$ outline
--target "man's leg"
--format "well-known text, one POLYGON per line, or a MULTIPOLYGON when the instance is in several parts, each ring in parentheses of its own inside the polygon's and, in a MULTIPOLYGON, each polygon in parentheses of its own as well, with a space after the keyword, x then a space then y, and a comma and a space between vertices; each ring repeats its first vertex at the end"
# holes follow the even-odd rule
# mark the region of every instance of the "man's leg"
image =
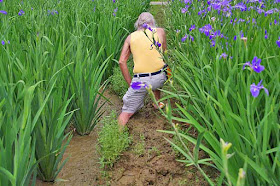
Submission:
POLYGON ((125 126, 127 122, 128 122, 130 118, 133 114, 133 113, 122 112, 118 118, 118 122, 120 124, 118 125, 125 126))
MULTIPOLYGON (((160 98, 160 90, 154 90, 153 92, 155 96, 155 99, 158 101, 160 98)), ((164 104, 161 102, 159 102, 158 105, 157 105, 153 103, 154 108, 158 109, 158 107, 163 108, 164 104)))
POLYGON ((153 92, 155 96, 155 99, 158 101, 160 98, 160 91, 158 90, 154 90, 153 92))

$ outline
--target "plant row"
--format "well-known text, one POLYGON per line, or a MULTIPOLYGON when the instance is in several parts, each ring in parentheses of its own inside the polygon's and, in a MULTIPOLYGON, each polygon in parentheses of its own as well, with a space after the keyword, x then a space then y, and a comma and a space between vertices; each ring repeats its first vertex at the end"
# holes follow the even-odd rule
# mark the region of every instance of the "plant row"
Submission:
POLYGON ((89 134, 100 119, 103 112, 102 108, 105 102, 100 102, 107 83, 106 79, 112 74, 113 68, 116 64, 113 59, 118 58, 124 38, 133 30, 133 25, 139 14, 149 6, 149 0, 138 1, 87 0, 76 1, 70 0, 50 0, 12 1, 0 0, 0 62, 0 151, 0 185, 29 185, 31 177, 34 185, 37 176, 44 181, 54 181, 66 161, 61 161, 66 148, 70 141, 72 134, 64 131, 72 122, 78 134, 83 135, 89 134))

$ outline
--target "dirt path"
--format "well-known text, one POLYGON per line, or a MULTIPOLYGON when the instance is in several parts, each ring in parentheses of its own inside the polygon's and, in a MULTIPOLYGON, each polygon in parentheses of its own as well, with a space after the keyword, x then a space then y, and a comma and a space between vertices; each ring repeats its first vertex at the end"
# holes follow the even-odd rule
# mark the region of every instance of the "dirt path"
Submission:
MULTIPOLYGON (((100 157, 96 151, 97 139, 97 132, 101 126, 100 125, 88 136, 81 136, 75 135, 68 146, 64 156, 65 158, 70 156, 69 160, 60 173, 58 177, 58 182, 54 183, 43 183, 38 180, 36 185, 41 186, 51 185, 68 186, 106 185, 119 186, 123 186, 134 185, 138 186, 147 185, 171 186, 182 185, 207 185, 200 173, 194 168, 186 169, 183 163, 179 163, 176 159, 175 155, 169 143, 163 137, 171 139, 168 135, 155 131, 158 130, 165 130, 170 129, 170 126, 160 114, 152 106, 149 102, 145 107, 136 114, 128 123, 129 132, 133 137, 132 143, 127 151, 122 154, 121 158, 117 161, 112 169, 102 170, 98 162, 100 157)), ((120 98, 108 91, 104 94, 114 104, 105 106, 108 114, 113 110, 120 112, 122 102, 120 98)))

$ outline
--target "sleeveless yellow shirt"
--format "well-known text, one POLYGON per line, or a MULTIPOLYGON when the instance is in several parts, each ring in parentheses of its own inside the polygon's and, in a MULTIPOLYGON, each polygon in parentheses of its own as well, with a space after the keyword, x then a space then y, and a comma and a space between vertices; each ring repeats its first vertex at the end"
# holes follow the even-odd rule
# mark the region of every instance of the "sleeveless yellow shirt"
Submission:
MULTIPOLYGON (((163 68, 165 64, 160 54, 157 50, 154 45, 152 46, 151 47, 153 39, 154 36, 154 39, 162 44, 162 42, 159 38, 157 32, 156 34, 156 29, 153 30, 155 30, 154 35, 151 30, 146 29, 146 32, 150 39, 150 41, 143 31, 136 31, 131 34, 130 47, 134 62, 134 68, 133 70, 134 74, 141 73, 148 73, 155 72, 163 68)), ((161 52, 162 50, 162 45, 160 48, 161 52)))

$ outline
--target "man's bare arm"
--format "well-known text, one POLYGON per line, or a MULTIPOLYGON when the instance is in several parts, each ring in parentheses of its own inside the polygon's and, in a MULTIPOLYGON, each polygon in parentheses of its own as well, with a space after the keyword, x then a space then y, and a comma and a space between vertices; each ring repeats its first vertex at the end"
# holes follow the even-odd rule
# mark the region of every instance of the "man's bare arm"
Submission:
POLYGON ((130 40, 131 36, 129 35, 126 39, 124 43, 122 51, 120 56, 119 63, 120 68, 122 72, 124 78, 130 87, 131 80, 131 77, 129 71, 127 67, 127 60, 128 60, 131 53, 130 48, 130 40))
POLYGON ((159 36, 162 43, 161 42, 162 46, 163 52, 167 49, 166 39, 166 35, 164 29, 162 28, 158 28, 158 36, 159 36))

